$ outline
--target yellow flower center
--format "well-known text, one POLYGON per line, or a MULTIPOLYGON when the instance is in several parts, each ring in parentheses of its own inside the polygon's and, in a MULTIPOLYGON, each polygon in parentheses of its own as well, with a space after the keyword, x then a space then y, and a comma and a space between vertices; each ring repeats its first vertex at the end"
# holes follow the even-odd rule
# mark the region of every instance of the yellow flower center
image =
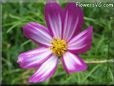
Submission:
POLYGON ((60 56, 64 54, 64 53, 67 49, 67 45, 65 40, 58 39, 54 39, 52 42, 52 46, 51 47, 53 54, 60 56))

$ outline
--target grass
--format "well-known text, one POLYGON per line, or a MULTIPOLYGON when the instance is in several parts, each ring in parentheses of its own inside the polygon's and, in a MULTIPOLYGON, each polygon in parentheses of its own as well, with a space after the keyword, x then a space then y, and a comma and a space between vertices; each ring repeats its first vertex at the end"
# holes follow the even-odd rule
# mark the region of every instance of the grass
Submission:
MULTIPOLYGON (((3 22, 2 37, 3 41, 2 42, 2 68, 3 73, 2 74, 2 83, 5 84, 29 84, 28 81, 28 77, 29 77, 34 73, 34 69, 27 70, 25 69, 21 69, 17 63, 16 64, 17 58, 17 56, 22 52, 30 50, 36 47, 38 47, 32 42, 24 37, 22 30, 22 26, 31 21, 37 22, 43 25, 46 25, 44 18, 44 14, 43 12, 44 8, 44 4, 42 3, 20 3, 16 2, 18 3, 3 3, 2 6, 3 13, 2 18, 3 22)), ((82 7, 84 14, 85 23, 82 29, 86 29, 90 24, 94 27, 93 34, 92 46, 91 50, 84 54, 79 55, 83 58, 83 59, 87 61, 106 60, 112 59, 114 55, 112 50, 114 47, 111 45, 113 45, 112 40, 112 31, 114 28, 114 20, 112 8, 107 8, 99 7, 101 8, 95 7, 89 7, 91 8, 82 7)), ((101 63, 93 64, 88 64, 88 70, 83 72, 75 73, 68 75, 64 70, 61 63, 60 63, 58 68, 54 76, 45 82, 41 83, 36 83, 39 84, 46 84, 44 85, 51 84, 108 84, 106 85, 114 84, 114 77, 113 72, 114 74, 113 68, 114 66, 112 62, 108 63, 104 63, 100 64, 101 63)), ((64 7, 66 3, 61 3, 62 7, 64 7)))

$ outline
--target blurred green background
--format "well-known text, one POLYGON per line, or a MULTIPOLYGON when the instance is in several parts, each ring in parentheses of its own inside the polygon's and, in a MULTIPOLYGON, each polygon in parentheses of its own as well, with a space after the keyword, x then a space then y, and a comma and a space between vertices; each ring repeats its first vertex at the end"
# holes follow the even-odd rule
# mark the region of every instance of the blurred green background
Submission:
MULTIPOLYGON (((41 3, 35 2, 29 2, 23 3, 25 2, 18 2, 12 3, 8 2, 10 3, 2 3, 2 8, 3 12, 2 19, 3 24, 2 35, 2 40, 3 38, 2 45, 2 68, 2 83, 5 84, 29 84, 28 82, 28 78, 33 74, 35 70, 33 69, 21 69, 17 63, 16 64, 17 58, 17 56, 22 52, 27 51, 33 49, 37 47, 35 43, 32 42, 28 39, 24 37, 22 30, 22 26, 29 22, 34 21, 46 26, 46 24, 44 18, 44 5, 45 5, 42 1, 41 3)), ((86 61, 90 61, 88 62, 95 61, 100 61, 109 60, 113 58, 113 53, 112 48, 113 50, 112 37, 112 28, 114 31, 114 14, 112 10, 114 7, 87 7, 82 7, 84 14, 85 23, 82 29, 82 30, 86 29, 89 25, 92 25, 94 29, 93 28, 93 33, 92 48, 87 53, 79 55, 86 61)), ((50 79, 45 82, 36 84, 114 84, 114 77, 113 72, 114 74, 113 66, 114 68, 114 63, 111 62, 107 63, 89 63, 88 66, 88 70, 83 72, 75 73, 69 75, 65 72, 61 63, 61 61, 56 72, 50 79)), ((60 2, 60 3, 63 8, 67 4, 60 2)))

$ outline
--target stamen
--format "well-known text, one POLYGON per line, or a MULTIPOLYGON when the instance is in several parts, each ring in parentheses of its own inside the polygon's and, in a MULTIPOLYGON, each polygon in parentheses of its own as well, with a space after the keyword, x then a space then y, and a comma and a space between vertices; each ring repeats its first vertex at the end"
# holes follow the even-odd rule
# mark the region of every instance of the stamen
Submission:
POLYGON ((67 49, 67 45, 65 40, 58 39, 54 39, 51 44, 53 45, 51 47, 53 54, 60 56, 64 54, 64 53, 67 49))

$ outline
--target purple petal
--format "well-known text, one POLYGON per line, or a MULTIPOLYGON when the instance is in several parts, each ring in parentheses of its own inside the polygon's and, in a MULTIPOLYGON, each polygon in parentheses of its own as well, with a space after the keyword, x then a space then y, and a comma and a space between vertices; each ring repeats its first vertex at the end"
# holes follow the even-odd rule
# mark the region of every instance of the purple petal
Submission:
POLYGON ((36 49, 25 52, 19 55, 17 63, 18 62, 22 68, 31 68, 36 67, 41 64, 49 58, 49 57, 52 53, 52 51, 50 49, 46 48, 38 48, 40 49, 36 49))
POLYGON ((66 70, 67 73, 77 72, 86 70, 87 68, 87 66, 81 58, 77 55, 75 55, 69 52, 67 52, 63 55, 62 60, 62 62, 65 70, 66 70))
POLYGON ((54 56, 51 56, 48 60, 43 63, 31 77, 30 76, 29 82, 35 82, 33 83, 38 82, 42 82, 48 79, 54 74, 58 64, 58 57, 54 56))
POLYGON ((51 44, 50 43, 52 39, 52 38, 49 33, 47 28, 35 22, 31 22, 29 23, 23 27, 23 30, 26 37, 31 39, 37 43, 44 44, 42 45, 50 46, 51 44))
POLYGON ((70 52, 79 53, 83 53, 90 49, 91 48, 92 38, 92 26, 89 26, 88 29, 85 30, 79 34, 69 41, 68 46, 68 50, 72 51, 70 52))
POLYGON ((72 2, 70 4, 69 2, 65 8, 64 7, 63 16, 63 39, 67 40, 68 41, 74 36, 78 34, 79 33, 82 26, 84 22, 84 19, 83 12, 79 6, 76 6, 76 3, 72 2))
POLYGON ((47 3, 45 7, 45 17, 47 24, 48 27, 54 38, 61 38, 62 30, 62 10, 59 4, 55 3, 55 2, 51 3, 47 3))

